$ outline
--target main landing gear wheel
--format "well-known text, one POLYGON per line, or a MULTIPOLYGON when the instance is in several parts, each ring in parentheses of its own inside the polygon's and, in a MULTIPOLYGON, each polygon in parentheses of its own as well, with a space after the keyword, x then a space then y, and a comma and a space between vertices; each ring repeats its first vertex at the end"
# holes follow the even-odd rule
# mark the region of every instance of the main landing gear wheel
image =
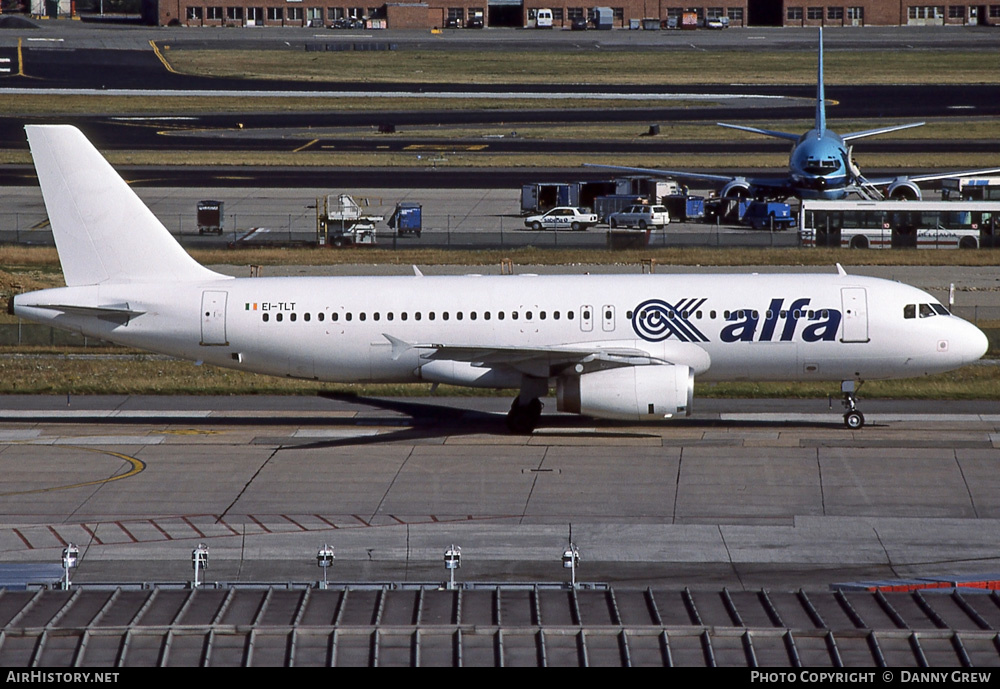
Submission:
POLYGON ((515 434, 524 435, 532 433, 535 429, 539 422, 543 406, 540 400, 536 398, 532 399, 526 404, 520 404, 518 398, 515 398, 507 415, 506 420, 507 427, 510 432, 515 434))
POLYGON ((854 410, 856 411, 850 411, 844 414, 844 422, 846 427, 852 430, 856 430, 862 428, 865 422, 864 416, 861 412, 854 410))

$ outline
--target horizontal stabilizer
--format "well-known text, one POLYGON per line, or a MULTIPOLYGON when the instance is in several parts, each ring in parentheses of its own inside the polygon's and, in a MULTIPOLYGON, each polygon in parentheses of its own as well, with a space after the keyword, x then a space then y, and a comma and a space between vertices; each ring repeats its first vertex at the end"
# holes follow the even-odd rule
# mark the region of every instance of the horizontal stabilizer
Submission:
POLYGON ((771 137, 784 139, 793 141, 797 141, 801 138, 800 134, 763 129, 741 125, 737 125, 724 123, 717 123, 718 126, 755 133, 771 137))
POLYGON ((918 122, 908 124, 891 126, 850 133, 842 135, 842 140, 846 142, 857 139, 873 136, 916 127, 923 126, 925 122, 918 122))
POLYGON ((59 311, 73 314, 91 316, 105 316, 132 317, 143 315, 145 311, 134 310, 124 306, 101 306, 99 307, 63 304, 27 304, 23 306, 59 311))

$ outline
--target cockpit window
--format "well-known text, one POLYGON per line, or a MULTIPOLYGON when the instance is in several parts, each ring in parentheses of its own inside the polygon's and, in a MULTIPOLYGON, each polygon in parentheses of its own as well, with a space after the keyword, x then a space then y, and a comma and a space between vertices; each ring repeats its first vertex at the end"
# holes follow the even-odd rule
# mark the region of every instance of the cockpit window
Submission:
POLYGON ((834 159, 808 159, 803 169, 810 174, 823 175, 829 174, 836 171, 839 167, 838 162, 834 159))
POLYGON ((916 318, 918 313, 920 318, 926 318, 938 315, 950 315, 948 309, 939 303, 932 303, 928 304, 908 304, 904 306, 903 315, 904 319, 911 319, 916 318))

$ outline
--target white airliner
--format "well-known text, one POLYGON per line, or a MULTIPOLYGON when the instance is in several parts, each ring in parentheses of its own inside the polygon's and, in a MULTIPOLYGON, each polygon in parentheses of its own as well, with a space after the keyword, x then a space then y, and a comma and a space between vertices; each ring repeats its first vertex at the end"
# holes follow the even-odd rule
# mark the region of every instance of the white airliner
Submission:
POLYGON ((26 126, 26 130, 67 286, 16 295, 10 309, 18 316, 120 344, 225 367, 280 376, 336 382, 427 382, 520 390, 506 419, 512 432, 531 432, 540 420, 541 398, 555 385, 559 410, 601 418, 651 422, 691 413, 694 380, 770 380, 841 381, 848 427, 861 428, 865 419, 856 407, 854 384, 866 380, 921 376, 950 370, 978 360, 987 350, 987 339, 977 327, 951 314, 928 293, 903 284, 845 273, 784 275, 743 274, 715 275, 445 276, 349 277, 231 278, 198 265, 182 248, 87 139, 74 126, 26 126))

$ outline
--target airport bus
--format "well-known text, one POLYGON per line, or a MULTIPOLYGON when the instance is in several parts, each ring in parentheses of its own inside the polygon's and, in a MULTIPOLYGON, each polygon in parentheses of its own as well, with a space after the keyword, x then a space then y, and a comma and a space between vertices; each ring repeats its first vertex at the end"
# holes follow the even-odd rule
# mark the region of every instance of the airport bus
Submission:
POLYGON ((941 181, 941 194, 943 200, 988 201, 1000 201, 1000 177, 964 177, 945 179, 941 181))
POLYGON ((802 200, 799 213, 800 240, 802 246, 818 246, 866 249, 897 248, 973 248, 1000 246, 1000 242, 993 243, 1000 216, 1000 202, 934 201, 802 200))

